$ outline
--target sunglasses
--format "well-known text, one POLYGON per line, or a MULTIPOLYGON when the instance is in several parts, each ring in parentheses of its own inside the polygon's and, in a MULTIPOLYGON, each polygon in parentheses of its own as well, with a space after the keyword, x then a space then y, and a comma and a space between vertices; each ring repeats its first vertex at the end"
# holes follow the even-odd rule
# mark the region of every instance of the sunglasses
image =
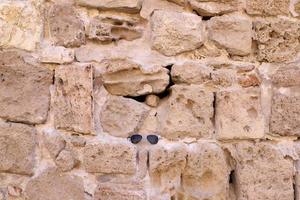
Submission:
MULTIPOLYGON (((138 134, 135 134, 128 137, 128 139, 132 142, 130 143, 136 144, 140 142, 142 140, 143 136, 138 134)), ((159 139, 160 139, 159 136, 155 135, 147 135, 147 137, 146 137, 149 143, 153 145, 158 143, 159 139)))

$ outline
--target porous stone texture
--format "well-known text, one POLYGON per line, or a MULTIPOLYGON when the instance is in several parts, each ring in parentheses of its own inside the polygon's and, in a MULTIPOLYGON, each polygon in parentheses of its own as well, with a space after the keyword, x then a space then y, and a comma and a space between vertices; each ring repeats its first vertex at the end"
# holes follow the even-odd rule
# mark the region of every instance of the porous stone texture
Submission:
POLYGON ((0 75, 1 79, 0 90, 0 117, 6 120, 31 124, 37 124, 44 123, 47 117, 50 101, 50 93, 49 88, 52 83, 53 76, 53 72, 45 67, 37 63, 34 65, 26 62, 25 59, 26 54, 16 51, 0 51, 0 75))
POLYGON ((196 15, 189 13, 183 13, 171 11, 159 10, 155 10, 152 14, 150 23, 151 27, 151 36, 152 48, 158 51, 167 56, 173 56, 180 53, 188 51, 193 50, 200 47, 203 43, 204 39, 203 27, 203 23, 200 17, 196 15))
POLYGON ((54 110, 54 117, 55 127, 58 128, 89 134, 92 129, 92 99, 93 85, 92 81, 93 75, 93 70, 91 65, 71 65, 67 66, 59 66, 55 71, 55 85, 54 110))
POLYGON ((6 172, 19 174, 26 175, 32 175, 35 163, 35 158, 36 136, 36 130, 32 127, 24 124, 12 123, 0 122, 0 173, 6 172))
POLYGON ((0 200, 300 200, 300 141, 300 0, 0 0, 0 200))

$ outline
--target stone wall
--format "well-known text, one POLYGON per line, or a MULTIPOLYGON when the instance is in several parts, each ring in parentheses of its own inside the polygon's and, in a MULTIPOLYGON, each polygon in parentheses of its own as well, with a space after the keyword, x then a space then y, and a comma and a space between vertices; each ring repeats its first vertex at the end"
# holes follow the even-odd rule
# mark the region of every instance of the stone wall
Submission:
POLYGON ((300 2, 294 0, 91 0, 0 0, 0 200, 300 200, 300 144, 297 140, 300 134, 300 2), (128 137, 137 133, 143 136, 143 140, 137 144, 131 143, 128 137), (160 135, 158 144, 150 144, 145 138, 150 134, 160 135))

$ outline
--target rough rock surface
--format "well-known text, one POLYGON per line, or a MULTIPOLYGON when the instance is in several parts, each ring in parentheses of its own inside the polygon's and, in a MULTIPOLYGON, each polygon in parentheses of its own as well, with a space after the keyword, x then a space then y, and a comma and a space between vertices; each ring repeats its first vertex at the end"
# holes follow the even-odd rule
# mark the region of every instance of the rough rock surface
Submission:
POLYGON ((136 170, 136 156, 137 152, 136 147, 130 144, 125 142, 121 143, 111 142, 102 142, 95 144, 88 144, 84 149, 84 163, 85 168, 88 172, 95 173, 105 173, 109 174, 113 173, 126 174, 133 174, 136 170))
POLYGON ((56 164, 59 169, 63 171, 69 171, 73 169, 77 162, 72 152, 67 150, 62 150, 57 157, 55 161, 56 164))
POLYGON ((113 96, 108 98, 104 105, 100 114, 100 120, 104 131, 109 133, 114 136, 123 137, 127 137, 131 134, 135 133, 139 129, 147 115, 150 109, 145 105, 141 103, 131 99, 122 97, 117 97, 113 96))
POLYGON ((271 75, 271 79, 273 84, 277 86, 286 87, 296 86, 300 86, 300 67, 295 64, 290 64, 292 65, 282 65, 276 70, 274 74, 271 75))
POLYGON ((66 146, 66 142, 59 132, 58 132, 54 130, 45 130, 44 133, 43 138, 44 144, 47 149, 49 152, 51 157, 55 159, 58 155, 66 146))
POLYGON ((50 101, 50 93, 49 88, 52 83, 53 76, 53 72, 45 67, 40 65, 33 65, 25 62, 25 54, 15 51, 0 51, 0 82, 1 80, 0 89, 0 117, 9 121, 22 122, 32 124, 39 124, 45 122, 47 117, 50 101))
POLYGON ((196 49, 202 45, 204 40, 203 23, 200 17, 196 15, 188 13, 183 13, 171 11, 155 10, 152 14, 150 23, 151 25, 151 36, 152 48, 167 56, 173 56, 180 53, 196 49), (186 23, 181 23, 184 21, 186 23))
POLYGON ((54 100, 54 120, 56 128, 66 129, 67 130, 76 131, 87 134, 91 132, 92 128, 92 95, 93 85, 92 81, 93 75, 92 76, 93 70, 91 65, 86 65, 82 66, 78 65, 71 65, 67 66, 59 66, 55 71, 55 84, 56 88, 54 100))
POLYGON ((264 1, 256 0, 247 0, 246 3, 246 11, 248 14, 255 15, 288 15, 289 13, 289 8, 290 0, 268 0, 264 1))
POLYGON ((74 58, 74 50, 72 50, 65 48, 61 46, 50 46, 43 48, 40 53, 40 57, 39 58, 40 62, 45 63, 53 63, 60 64, 69 63, 73 62, 74 58))
POLYGON ((0 122, 0 172, 7 172, 26 175, 32 175, 35 163, 35 158, 36 136, 36 130, 30 126, 17 123, 12 123, 0 122))
POLYGON ((236 0, 192 0, 188 0, 188 1, 193 9, 200 15, 203 16, 211 16, 220 15, 232 12, 237 10, 239 5, 239 2, 236 0))
POLYGON ((103 83, 105 87, 110 93, 114 95, 127 96, 139 96, 152 93, 160 93, 164 91, 169 83, 168 69, 160 67, 153 67, 145 69, 140 65, 136 63, 129 60, 121 59, 112 59, 110 60, 105 60, 101 63, 106 70, 102 75, 103 83))

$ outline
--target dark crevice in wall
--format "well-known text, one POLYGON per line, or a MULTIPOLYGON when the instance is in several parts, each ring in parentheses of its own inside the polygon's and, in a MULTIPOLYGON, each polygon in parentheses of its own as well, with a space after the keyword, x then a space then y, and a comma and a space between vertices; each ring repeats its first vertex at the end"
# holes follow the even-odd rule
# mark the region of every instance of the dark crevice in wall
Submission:
POLYGON ((174 64, 171 64, 164 67, 166 68, 170 71, 168 72, 169 78, 169 83, 165 90, 162 92, 156 95, 160 98, 161 99, 162 99, 169 96, 170 94, 170 89, 172 85, 173 87, 174 83, 171 76, 171 72, 173 65, 174 64))
POLYGON ((214 97, 213 102, 213 115, 211 120, 214 126, 215 126, 216 112, 216 92, 213 93, 213 99, 214 97))
POLYGON ((149 170, 150 163, 149 159, 150 160, 149 156, 150 158, 150 154, 148 150, 147 152, 147 169, 149 170))
POLYGON ((229 175, 229 184, 234 184, 235 182, 235 172, 236 171, 232 170, 229 175))
POLYGON ((293 189, 294 195, 293 199, 296 200, 297 199, 297 195, 296 188, 295 180, 294 178, 293 189))
POLYGON ((145 102, 146 96, 148 95, 143 95, 139 96, 134 96, 136 97, 130 96, 123 96, 126 98, 130 98, 135 100, 139 102, 143 102, 141 103, 145 102))
POLYGON ((210 19, 214 16, 202 16, 202 20, 205 21, 211 20, 210 19))

